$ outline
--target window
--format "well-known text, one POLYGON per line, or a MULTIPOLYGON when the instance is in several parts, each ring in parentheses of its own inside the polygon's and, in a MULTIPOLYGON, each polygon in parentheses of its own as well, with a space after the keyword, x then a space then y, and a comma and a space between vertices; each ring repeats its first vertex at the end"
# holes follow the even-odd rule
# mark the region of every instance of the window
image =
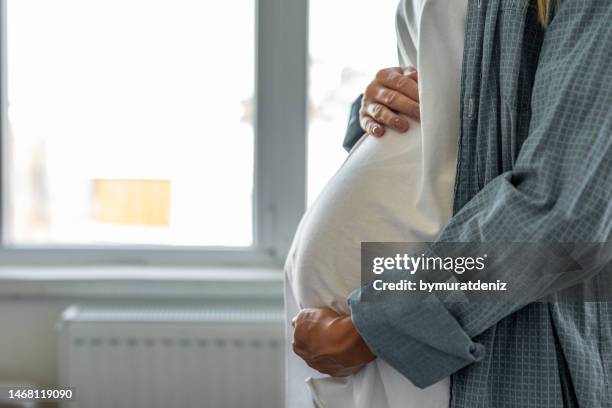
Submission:
POLYGON ((312 202, 326 183, 347 156, 341 145, 346 129, 349 107, 358 95, 363 92, 379 69, 398 65, 397 56, 395 25, 395 14, 398 0, 336 0, 332 1, 320 0, 310 0, 310 36, 309 40, 310 54, 308 157, 308 201, 312 202))
POLYGON ((187 0, 7 0, 7 28, 8 130, 4 141, 8 151, 7 241, 17 244, 143 244, 246 247, 252 244, 253 173, 254 141, 253 126, 255 1, 214 2, 215 18, 211 18, 210 2, 187 0))
POLYGON ((0 259, 52 262, 90 261, 175 263, 282 262, 307 201, 312 200, 347 154, 341 148, 349 106, 380 67, 396 65, 394 15, 397 0, 336 0, 245 0, 212 3, 195 0, 1 0, 2 50, 0 69, 2 76, 2 247, 0 259), (363 56, 363 49, 377 50, 375 55, 363 56))

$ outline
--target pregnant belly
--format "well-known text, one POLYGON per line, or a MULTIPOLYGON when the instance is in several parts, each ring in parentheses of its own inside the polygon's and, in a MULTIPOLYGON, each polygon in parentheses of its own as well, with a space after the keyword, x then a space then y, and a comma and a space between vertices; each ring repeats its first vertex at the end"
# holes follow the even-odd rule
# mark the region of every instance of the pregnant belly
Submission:
POLYGON ((420 126, 413 126, 409 132, 401 135, 390 131, 382 138, 364 136, 303 218, 294 239, 285 268, 288 279, 297 301, 301 307, 329 307, 340 313, 348 313, 346 298, 352 291, 360 286, 360 246, 362 241, 423 241, 431 239, 439 228, 439 221, 430 222, 419 198, 422 194, 422 155, 420 126))

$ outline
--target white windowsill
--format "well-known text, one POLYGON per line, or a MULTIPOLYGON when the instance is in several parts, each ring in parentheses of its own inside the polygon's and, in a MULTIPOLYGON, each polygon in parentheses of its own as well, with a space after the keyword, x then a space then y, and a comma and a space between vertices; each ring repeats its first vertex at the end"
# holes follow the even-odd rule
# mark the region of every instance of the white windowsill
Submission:
POLYGON ((26 297, 33 296, 49 298, 82 297, 109 298, 184 298, 188 299, 219 298, 276 299, 282 298, 283 290, 283 275, 280 269, 251 267, 204 267, 200 268, 178 267, 116 266, 66 266, 48 267, 0 266, 0 297, 26 297))

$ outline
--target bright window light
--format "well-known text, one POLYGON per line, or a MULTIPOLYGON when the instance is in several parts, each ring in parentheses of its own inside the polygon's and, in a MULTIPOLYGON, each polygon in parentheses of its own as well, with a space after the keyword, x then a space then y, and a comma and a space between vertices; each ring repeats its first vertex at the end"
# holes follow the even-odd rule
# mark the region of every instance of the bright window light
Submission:
POLYGON ((380 69, 397 65, 397 55, 395 27, 395 16, 398 0, 310 0, 310 43, 308 165, 308 201, 312 202, 345 158, 346 154, 341 145, 345 133, 350 105, 374 77, 375 73, 380 69))
POLYGON ((8 124, 4 142, 10 158, 5 199, 8 229, 5 233, 10 244, 136 244, 242 247, 252 245, 254 137, 253 133, 255 0, 222 1, 178 0, 7 0, 7 38, 8 124))

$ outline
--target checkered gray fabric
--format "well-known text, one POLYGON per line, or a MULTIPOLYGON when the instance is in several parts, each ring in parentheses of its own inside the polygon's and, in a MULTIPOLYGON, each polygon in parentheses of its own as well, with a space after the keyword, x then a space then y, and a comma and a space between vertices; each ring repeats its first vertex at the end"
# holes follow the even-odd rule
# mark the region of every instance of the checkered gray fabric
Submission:
MULTIPOLYGON (((469 0, 462 84, 462 127, 454 205, 455 215, 437 239, 442 242, 603 242, 612 241, 612 0, 557 0, 553 20, 546 32, 540 29, 532 2, 528 0, 469 0)), ((376 296, 370 287, 364 287, 349 298, 354 322, 375 353, 423 388, 452 373, 452 408, 612 407, 612 304, 604 302, 562 302, 536 303, 529 290, 517 298, 516 304, 447 304, 440 300, 432 302, 366 302, 364 294, 376 296)), ((579 284, 586 290, 598 289, 599 276, 588 275, 579 284)), ((529 265, 516 262, 517 272, 529 279, 529 265)), ((551 285, 538 293, 551 293, 557 288, 551 285)), ((526 280, 525 285, 543 285, 526 280)), ((354 136, 349 129, 346 140, 354 136)))

